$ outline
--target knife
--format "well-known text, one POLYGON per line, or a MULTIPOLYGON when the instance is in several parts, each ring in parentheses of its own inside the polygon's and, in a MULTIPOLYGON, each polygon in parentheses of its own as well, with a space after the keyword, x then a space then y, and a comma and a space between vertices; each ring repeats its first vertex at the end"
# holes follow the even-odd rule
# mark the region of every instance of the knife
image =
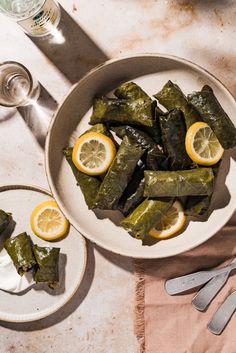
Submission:
POLYGON ((200 286, 206 283, 212 279, 214 277, 218 275, 226 273, 230 270, 230 271, 236 268, 236 262, 233 263, 220 269, 205 271, 200 271, 183 276, 168 280, 165 283, 165 288, 168 294, 172 295, 181 293, 200 286))

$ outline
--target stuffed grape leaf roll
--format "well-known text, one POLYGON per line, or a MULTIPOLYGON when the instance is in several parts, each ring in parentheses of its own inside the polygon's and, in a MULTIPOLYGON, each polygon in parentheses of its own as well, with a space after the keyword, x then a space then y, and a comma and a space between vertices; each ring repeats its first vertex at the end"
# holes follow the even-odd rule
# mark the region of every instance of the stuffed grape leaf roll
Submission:
POLYGON ((123 137, 127 135, 128 136, 135 141, 135 143, 139 144, 146 149, 153 147, 156 143, 153 140, 148 134, 141 130, 132 126, 126 125, 122 126, 112 126, 111 129, 116 133, 118 137, 123 139, 123 137))
POLYGON ((142 88, 133 82, 129 82, 123 84, 114 91, 115 96, 120 99, 134 100, 142 98, 146 101, 148 101, 152 104, 153 116, 153 123, 152 127, 148 126, 142 126, 141 128, 151 136, 156 143, 159 143, 161 140, 161 135, 160 128, 158 123, 158 119, 159 115, 163 113, 160 108, 156 106, 156 102, 151 99, 146 92, 143 91, 142 88))
MULTIPOLYGON (((209 216, 209 209, 211 202, 212 196, 213 194, 209 195, 195 196, 188 196, 184 204, 185 213, 186 215, 201 218, 201 220, 207 220, 209 216)), ((212 170, 215 178, 214 179, 214 188, 221 164, 222 160, 220 160, 217 164, 212 167, 212 170)))
POLYGON ((144 196, 153 197, 172 197, 194 195, 211 195, 213 190, 214 182, 214 176, 213 172, 211 168, 197 168, 192 170, 170 171, 145 171, 145 185, 144 196))
MULTIPOLYGON (((153 122, 153 126, 151 127, 147 126, 143 126, 142 129, 151 136, 154 141, 159 144, 161 143, 161 133, 159 119, 160 115, 163 115, 164 113, 159 107, 155 105, 155 108, 153 122)), ((154 107, 154 102, 153 105, 154 107)))
POLYGON ((153 119, 153 127, 143 126, 144 131, 151 132, 150 135, 154 137, 155 141, 158 140, 157 142, 161 141, 160 140, 160 130, 157 125, 156 122, 156 115, 157 117, 156 108, 156 102, 151 99, 147 94, 147 93, 142 90, 142 88, 135 83, 133 82, 127 82, 118 87, 114 92, 114 94, 117 98, 122 99, 130 100, 130 101, 142 98, 146 101, 149 101, 151 105, 152 103, 153 119))
POLYGON ((160 91, 156 94, 154 96, 168 111, 172 110, 176 108, 180 109, 184 114, 185 119, 187 128, 188 128, 194 123, 197 121, 201 120, 199 113, 195 109, 188 101, 184 94, 178 85, 169 80, 164 86, 161 91, 160 91))
POLYGON ((147 101, 147 100, 152 104, 153 116, 153 123, 152 127, 148 126, 142 126, 142 129, 150 135, 156 143, 160 143, 161 139, 161 134, 158 119, 159 115, 163 113, 160 108, 156 106, 156 102, 151 99, 147 94, 147 93, 142 90, 142 88, 133 82, 129 82, 123 84, 114 91, 114 95, 115 94, 117 98, 122 99, 134 100, 142 98, 143 99, 147 101))
POLYGON ((107 209, 114 209, 118 206, 118 202, 130 180, 137 164, 139 160, 143 154, 145 150, 139 145, 135 143, 129 138, 126 135, 123 139, 118 151, 108 171, 103 180, 96 197, 95 201, 94 208, 107 209))
POLYGON ((154 107, 152 101, 141 98, 132 101, 123 99, 117 99, 102 97, 94 100, 93 109, 93 113, 90 119, 90 124, 93 125, 99 123, 107 123, 130 124, 148 126, 153 127, 153 111, 154 107))
POLYGON ((82 192, 84 196, 85 201, 89 209, 93 209, 94 200, 101 184, 101 180, 99 178, 92 176, 90 176, 78 170, 74 164, 72 160, 72 154, 73 148, 69 147, 63 150, 63 153, 65 157, 71 168, 77 182, 77 185, 80 186, 82 192))
POLYGON ((162 135, 162 141, 165 152, 168 155, 170 164, 170 169, 173 170, 189 169, 193 164, 186 151, 185 146, 186 126, 184 117, 182 112, 178 109, 171 110, 167 115, 160 116, 160 124, 162 135))
POLYGON ((142 98, 143 99, 152 101, 151 100, 151 99, 148 95, 148 94, 143 91, 142 88, 135 83, 133 82, 126 82, 119 86, 114 92, 114 94, 117 98, 122 99, 134 100, 142 98))
POLYGON ((119 201, 118 208, 122 213, 126 216, 140 203, 143 201, 144 197, 143 198, 144 186, 144 175, 145 165, 141 163, 141 165, 137 165, 133 174, 131 180, 124 191, 119 201))
POLYGON ((194 92, 187 97, 189 101, 201 115, 201 119, 209 125, 215 134, 223 148, 226 149, 233 148, 236 144, 236 129, 233 123, 229 117, 223 109, 219 102, 215 96, 212 88, 207 85, 205 85, 200 92, 194 92))
POLYGON ((39 247, 38 245, 34 245, 33 248, 34 255, 36 259, 37 263, 38 266, 34 276, 36 283, 42 282, 47 283, 50 288, 54 289, 58 286, 59 282, 59 260, 60 248, 39 247))
POLYGON ((1 233, 7 228, 10 223, 12 219, 12 215, 10 213, 6 213, 6 212, 0 209, 0 233, 1 233))
POLYGON ((126 125, 124 126, 114 126, 110 129, 116 133, 118 137, 122 138, 126 135, 138 144, 139 144, 146 149, 146 152, 142 159, 146 165, 147 169, 154 170, 168 170, 168 157, 164 153, 163 148, 159 145, 145 132, 131 126, 126 125))
POLYGON ((145 199, 128 217, 124 218, 121 222, 121 226, 135 238, 143 240, 147 236, 149 231, 159 222, 161 218, 169 209, 172 205, 174 199, 164 199, 160 200, 156 199, 145 199))
POLYGON ((119 207, 120 211, 122 212, 124 216, 126 216, 132 212, 144 199, 143 195, 144 191, 144 178, 140 183, 137 188, 132 194, 127 197, 123 205, 119 207))
POLYGON ((16 268, 17 272, 22 276, 24 273, 28 271, 36 265, 36 261, 32 250, 32 245, 30 236, 29 236, 24 232, 15 237, 10 238, 4 241, 4 247, 8 253, 11 258, 13 263, 16 268))

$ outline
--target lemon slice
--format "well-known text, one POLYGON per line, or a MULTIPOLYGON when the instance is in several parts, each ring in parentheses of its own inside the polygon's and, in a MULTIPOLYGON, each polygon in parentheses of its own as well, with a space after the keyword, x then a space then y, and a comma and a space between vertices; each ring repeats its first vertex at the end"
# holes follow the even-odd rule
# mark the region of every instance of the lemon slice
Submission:
POLYGON ((185 224, 186 222, 186 217, 184 213, 183 207, 179 201, 175 201, 171 208, 168 211, 161 219, 159 223, 154 228, 150 230, 149 235, 158 239, 165 239, 175 234, 181 230, 185 224))
POLYGON ((36 206, 31 215, 30 220, 31 227, 34 233, 39 237, 45 240, 54 240, 59 238, 66 234, 68 230, 69 226, 69 222, 63 215, 58 207, 56 202, 53 200, 49 200, 41 203, 36 206))
POLYGON ((216 136, 212 130, 209 125, 203 122, 195 122, 188 130, 186 136, 185 142, 186 150, 190 158, 195 162, 199 164, 208 166, 216 164, 221 158, 223 154, 224 150, 218 140, 216 136))
POLYGON ((95 132, 88 132, 81 136, 76 142, 73 149, 72 158, 73 162, 79 171, 91 175, 98 175, 102 174, 107 171, 111 164, 115 156, 116 150, 115 146, 112 140, 108 137, 103 134, 95 132))

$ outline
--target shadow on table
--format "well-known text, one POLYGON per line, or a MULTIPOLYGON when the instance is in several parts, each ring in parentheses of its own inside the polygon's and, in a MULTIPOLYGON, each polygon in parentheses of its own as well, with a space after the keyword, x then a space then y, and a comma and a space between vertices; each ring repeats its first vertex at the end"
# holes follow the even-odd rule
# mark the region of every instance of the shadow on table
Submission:
POLYGON ((109 251, 102 248, 95 244, 95 249, 105 258, 111 263, 118 267, 119 267, 128 272, 132 272, 134 271, 133 264, 133 259, 129 257, 120 255, 109 251))
MULTIPOLYGON (((108 59, 106 55, 92 40, 68 14, 61 6, 61 20, 58 28, 54 30, 53 35, 49 35, 44 37, 29 37, 35 44, 57 67, 68 79, 72 83, 76 82, 90 70, 108 59)), ((27 125, 35 137, 40 147, 44 150, 48 126, 53 115, 57 107, 57 103, 45 88, 41 86, 41 93, 36 105, 32 105, 18 108, 19 113, 21 114, 27 125)), ((4 120, 11 118, 11 114, 8 116, 4 117, 4 120)))
POLYGON ((15 108, 7 108, 7 109, 6 111, 6 107, 4 107, 0 106, 0 123, 3 123, 9 120, 14 117, 15 113, 15 108))
POLYGON ((16 331, 26 331, 30 332, 32 331, 41 330, 52 326, 64 320, 76 310, 85 299, 93 282, 95 265, 94 250, 93 245, 89 242, 87 242, 87 263, 85 273, 81 284, 71 300, 55 313, 46 318, 37 321, 26 323, 9 323, 4 321, 0 321, 0 326, 16 331))
POLYGON ((76 82, 91 69, 109 59, 106 55, 80 27, 61 6, 61 20, 57 29, 54 30, 53 35, 49 35, 45 37, 29 37, 34 43, 57 67, 68 79, 72 83, 76 82))
POLYGON ((29 128, 35 137, 40 147, 44 150, 46 137, 49 125, 53 115, 58 105, 56 101, 42 85, 40 85, 41 90, 39 98, 35 104, 21 107, 18 107, 17 109, 23 118, 26 124, 29 128))

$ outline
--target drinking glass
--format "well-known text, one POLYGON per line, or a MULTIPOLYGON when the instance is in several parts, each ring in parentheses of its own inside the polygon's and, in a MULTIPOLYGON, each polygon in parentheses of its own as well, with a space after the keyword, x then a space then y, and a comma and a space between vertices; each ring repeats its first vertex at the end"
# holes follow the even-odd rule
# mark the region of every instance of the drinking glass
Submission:
POLYGON ((0 105, 8 107, 15 107, 24 106, 32 104, 38 100, 40 92, 40 86, 37 80, 34 79, 26 67, 21 64, 17 62, 11 61, 0 63, 0 105))

